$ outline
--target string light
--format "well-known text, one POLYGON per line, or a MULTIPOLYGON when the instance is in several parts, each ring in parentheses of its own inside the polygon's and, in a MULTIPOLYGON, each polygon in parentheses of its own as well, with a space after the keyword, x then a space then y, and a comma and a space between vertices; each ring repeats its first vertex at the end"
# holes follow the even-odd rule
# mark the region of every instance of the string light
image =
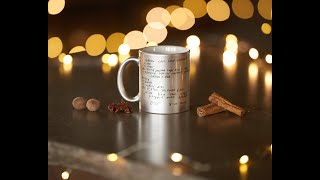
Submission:
POLYGON ((259 57, 259 53, 257 49, 253 48, 252 47, 249 51, 249 56, 253 59, 257 59, 259 57))
POLYGON ((110 153, 112 154, 108 154, 106 157, 108 161, 114 162, 118 160, 118 155, 114 153, 110 153))
POLYGON ((180 153, 173 153, 171 156, 171 160, 174 162, 178 162, 182 161, 183 157, 180 153))
POLYGON ((249 159, 248 155, 244 155, 240 157, 242 158, 239 159, 239 163, 242 164, 247 164, 249 160, 249 159))

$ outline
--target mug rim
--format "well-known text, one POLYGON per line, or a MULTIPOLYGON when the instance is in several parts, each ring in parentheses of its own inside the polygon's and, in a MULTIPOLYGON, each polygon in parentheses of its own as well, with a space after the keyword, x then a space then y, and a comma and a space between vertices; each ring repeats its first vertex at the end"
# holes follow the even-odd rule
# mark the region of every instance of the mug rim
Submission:
POLYGON ((146 47, 140 49, 139 52, 144 54, 153 55, 167 56, 178 55, 185 54, 190 52, 190 49, 182 46, 170 45, 160 45, 156 46, 152 46, 146 47), (158 48, 161 47, 173 47, 185 49, 181 51, 183 52, 171 53, 173 54, 166 53, 168 54, 157 52, 148 52, 145 50, 153 48, 158 48))

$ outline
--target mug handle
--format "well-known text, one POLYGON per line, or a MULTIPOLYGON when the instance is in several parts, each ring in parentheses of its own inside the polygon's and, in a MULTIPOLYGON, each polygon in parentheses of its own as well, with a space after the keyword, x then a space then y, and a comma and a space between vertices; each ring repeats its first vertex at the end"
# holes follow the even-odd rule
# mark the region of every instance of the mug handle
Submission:
POLYGON ((128 58, 120 65, 119 70, 117 76, 117 86, 121 96, 126 100, 130 102, 134 102, 139 101, 139 92, 136 96, 132 97, 129 97, 126 92, 123 84, 123 73, 125 68, 130 61, 136 62, 138 65, 139 67, 139 59, 137 58, 128 58))

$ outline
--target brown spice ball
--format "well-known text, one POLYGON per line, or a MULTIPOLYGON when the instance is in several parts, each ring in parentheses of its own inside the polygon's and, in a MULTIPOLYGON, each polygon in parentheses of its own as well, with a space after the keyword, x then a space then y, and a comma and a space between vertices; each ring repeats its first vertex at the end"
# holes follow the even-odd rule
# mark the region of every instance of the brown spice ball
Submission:
POLYGON ((75 109, 80 110, 84 109, 86 108, 86 104, 87 100, 85 98, 81 97, 77 97, 72 101, 72 105, 75 109))
POLYGON ((86 104, 86 108, 87 107, 89 111, 97 111, 99 109, 100 105, 100 101, 96 99, 92 98, 93 99, 89 99, 86 104))

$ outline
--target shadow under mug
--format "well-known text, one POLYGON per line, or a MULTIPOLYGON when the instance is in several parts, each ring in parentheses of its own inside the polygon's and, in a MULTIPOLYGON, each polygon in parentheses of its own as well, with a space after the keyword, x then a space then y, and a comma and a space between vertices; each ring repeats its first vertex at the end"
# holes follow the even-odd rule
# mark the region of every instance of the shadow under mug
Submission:
POLYGON ((143 48, 139 50, 139 58, 130 57, 123 62, 119 68, 117 79, 117 84, 119 92, 124 99, 130 102, 134 102, 139 101, 139 109, 143 111, 151 113, 166 114, 178 113, 188 111, 190 107, 190 82, 189 78, 190 64, 190 50, 184 47, 167 45, 163 45, 159 46, 152 46, 143 48), (134 97, 129 97, 126 92, 123 83, 123 72, 129 62, 134 62, 138 64, 139 68, 139 93, 134 97))

